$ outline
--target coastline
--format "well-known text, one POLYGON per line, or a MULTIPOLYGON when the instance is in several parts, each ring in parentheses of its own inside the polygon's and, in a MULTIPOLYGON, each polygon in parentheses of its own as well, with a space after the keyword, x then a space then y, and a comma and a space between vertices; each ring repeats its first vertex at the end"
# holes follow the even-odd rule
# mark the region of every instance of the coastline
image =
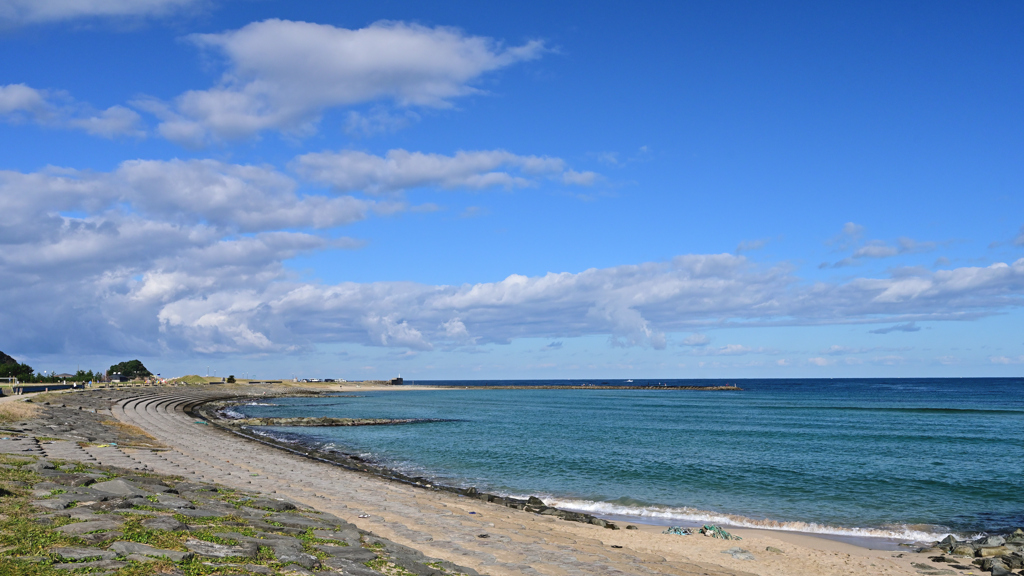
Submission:
MULTIPOLYGON (((196 480, 263 493, 272 498, 286 498, 338 516, 362 529, 430 556, 444 559, 495 576, 529 573, 557 576, 570 573, 702 576, 812 576, 863 573, 891 576, 907 576, 920 573, 910 562, 927 560, 925 555, 872 550, 818 537, 780 532, 736 529, 745 539, 739 542, 661 533, 664 527, 636 524, 638 530, 614 530, 498 506, 441 490, 426 489, 365 473, 357 473, 317 461, 294 450, 288 451, 243 438, 218 427, 198 424, 184 409, 218 397, 323 392, 307 387, 279 387, 260 390, 218 386, 141 390, 105 396, 109 409, 99 411, 150 433, 165 446, 158 450, 110 446, 76 447, 73 442, 38 442, 38 450, 46 457, 130 463, 135 469, 163 474, 189 475, 196 480), (736 552, 739 548, 750 553, 754 560, 736 552)), ((101 399, 96 393, 62 397, 60 418, 91 415, 74 407, 101 399)))
MULTIPOLYGON (((715 524, 735 533, 784 535, 782 539, 831 550, 838 544, 866 550, 906 551, 908 547, 938 540, 947 534, 907 533, 899 537, 894 532, 881 529, 812 524, 796 521, 757 520, 724 512, 689 510, 682 516, 654 518, 645 514, 626 514, 613 510, 596 510, 606 503, 568 501, 555 497, 500 493, 484 494, 471 487, 473 497, 487 496, 503 505, 540 513, 526 502, 535 497, 544 503, 541 507, 565 511, 573 521, 588 523, 594 518, 603 520, 619 529, 629 524, 648 527, 661 533, 670 526, 699 527, 705 524, 715 524)), ((233 405, 271 397, 263 394, 250 394, 209 403, 203 406, 218 406, 216 411, 203 410, 198 405, 192 414, 204 418, 243 438, 351 470, 370 474, 389 481, 402 482, 421 489, 446 491, 465 495, 466 487, 443 484, 422 476, 409 476, 401 471, 361 457, 346 449, 323 450, 315 444, 299 440, 285 439, 245 428, 270 425, 303 426, 316 424, 260 424, 258 419, 229 419, 217 418, 222 409, 233 405)), ((467 389, 462 387, 412 385, 394 386, 386 385, 366 386, 358 383, 320 386, 314 389, 304 382, 304 392, 276 394, 272 397, 318 397, 359 391, 456 390, 467 389)), ((492 387, 487 386, 473 386, 468 389, 602 389, 606 387, 524 386, 492 387)), ((334 425, 414 425, 417 421, 371 419, 364 422, 353 421, 334 425)), ((713 387, 717 389, 737 389, 732 387, 713 387)), ((703 389, 708 387, 692 387, 689 389, 703 389)))

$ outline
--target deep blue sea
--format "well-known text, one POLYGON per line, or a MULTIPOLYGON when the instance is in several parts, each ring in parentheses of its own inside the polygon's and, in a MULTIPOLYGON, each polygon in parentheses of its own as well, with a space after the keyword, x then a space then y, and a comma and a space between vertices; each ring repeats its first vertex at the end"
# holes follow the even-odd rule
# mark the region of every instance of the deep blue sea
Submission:
POLYGON ((271 405, 244 405, 235 409, 248 416, 322 416, 368 418, 439 418, 451 421, 391 426, 264 429, 277 437, 355 453, 407 473, 445 483, 516 496, 539 495, 553 506, 657 524, 717 523, 847 535, 929 540, 951 532, 964 535, 1024 526, 1024 379, 952 379, 830 379, 705 381, 683 380, 651 381, 672 385, 716 385, 735 382, 742 391, 600 390, 602 382, 620 386, 624 381, 558 381, 420 382, 416 384, 469 386, 459 390, 392 390, 335 397, 274 399, 271 405), (596 385, 588 390, 473 390, 478 385, 586 384, 596 385))

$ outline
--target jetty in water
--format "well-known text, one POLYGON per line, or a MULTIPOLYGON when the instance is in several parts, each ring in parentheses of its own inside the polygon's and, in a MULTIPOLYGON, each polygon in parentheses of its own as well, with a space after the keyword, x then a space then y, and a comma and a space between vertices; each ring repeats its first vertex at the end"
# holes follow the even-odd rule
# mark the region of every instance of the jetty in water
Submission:
POLYGON ((704 391, 740 391, 744 389, 734 385, 696 386, 656 385, 652 384, 620 385, 587 384, 577 385, 489 385, 457 386, 447 385, 438 387, 453 389, 515 390, 662 390, 671 391, 675 390, 704 391))

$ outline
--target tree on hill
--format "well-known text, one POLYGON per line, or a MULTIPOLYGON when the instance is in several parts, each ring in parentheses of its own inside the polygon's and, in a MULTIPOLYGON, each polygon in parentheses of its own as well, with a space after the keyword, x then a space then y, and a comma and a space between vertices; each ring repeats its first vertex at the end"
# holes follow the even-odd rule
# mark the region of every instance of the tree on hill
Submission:
POLYGON ((15 377, 21 380, 28 380, 32 378, 34 374, 33 368, 26 364, 20 363, 12 357, 0 351, 0 377, 6 378, 9 377, 15 377))
POLYGON ((107 374, 111 376, 117 373, 130 379, 143 378, 153 375, 139 360, 135 359, 130 361, 122 362, 111 366, 107 374))

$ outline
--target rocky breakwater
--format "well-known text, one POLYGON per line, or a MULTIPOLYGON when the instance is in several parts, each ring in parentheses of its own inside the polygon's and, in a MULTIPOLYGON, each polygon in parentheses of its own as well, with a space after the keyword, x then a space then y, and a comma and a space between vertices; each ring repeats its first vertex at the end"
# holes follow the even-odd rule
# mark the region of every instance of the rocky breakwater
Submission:
POLYGON ((298 427, 322 427, 394 425, 444 421, 439 419, 398 419, 376 418, 363 419, 355 418, 307 417, 277 417, 255 418, 222 418, 218 418, 218 423, 234 427, 251 426, 298 427))
MULTIPOLYGON (((590 524, 614 530, 620 529, 617 524, 583 513, 564 510, 548 506, 539 497, 531 496, 526 500, 480 492, 475 488, 458 488, 441 486, 436 488, 501 506, 522 510, 540 515, 551 516, 565 520, 590 524)), ((412 478, 415 483, 422 485, 428 481, 421 478, 412 478)))
MULTIPOLYGON (((1024 530, 1019 529, 1003 535, 991 535, 972 540, 958 540, 952 536, 948 536, 944 539, 935 543, 930 547, 918 551, 936 555, 928 557, 932 562, 961 570, 969 570, 977 568, 990 573, 994 576, 1008 576, 1012 574, 1024 574, 1024 530)), ((936 576, 943 574, 955 574, 952 570, 942 567, 929 567, 936 576)))

